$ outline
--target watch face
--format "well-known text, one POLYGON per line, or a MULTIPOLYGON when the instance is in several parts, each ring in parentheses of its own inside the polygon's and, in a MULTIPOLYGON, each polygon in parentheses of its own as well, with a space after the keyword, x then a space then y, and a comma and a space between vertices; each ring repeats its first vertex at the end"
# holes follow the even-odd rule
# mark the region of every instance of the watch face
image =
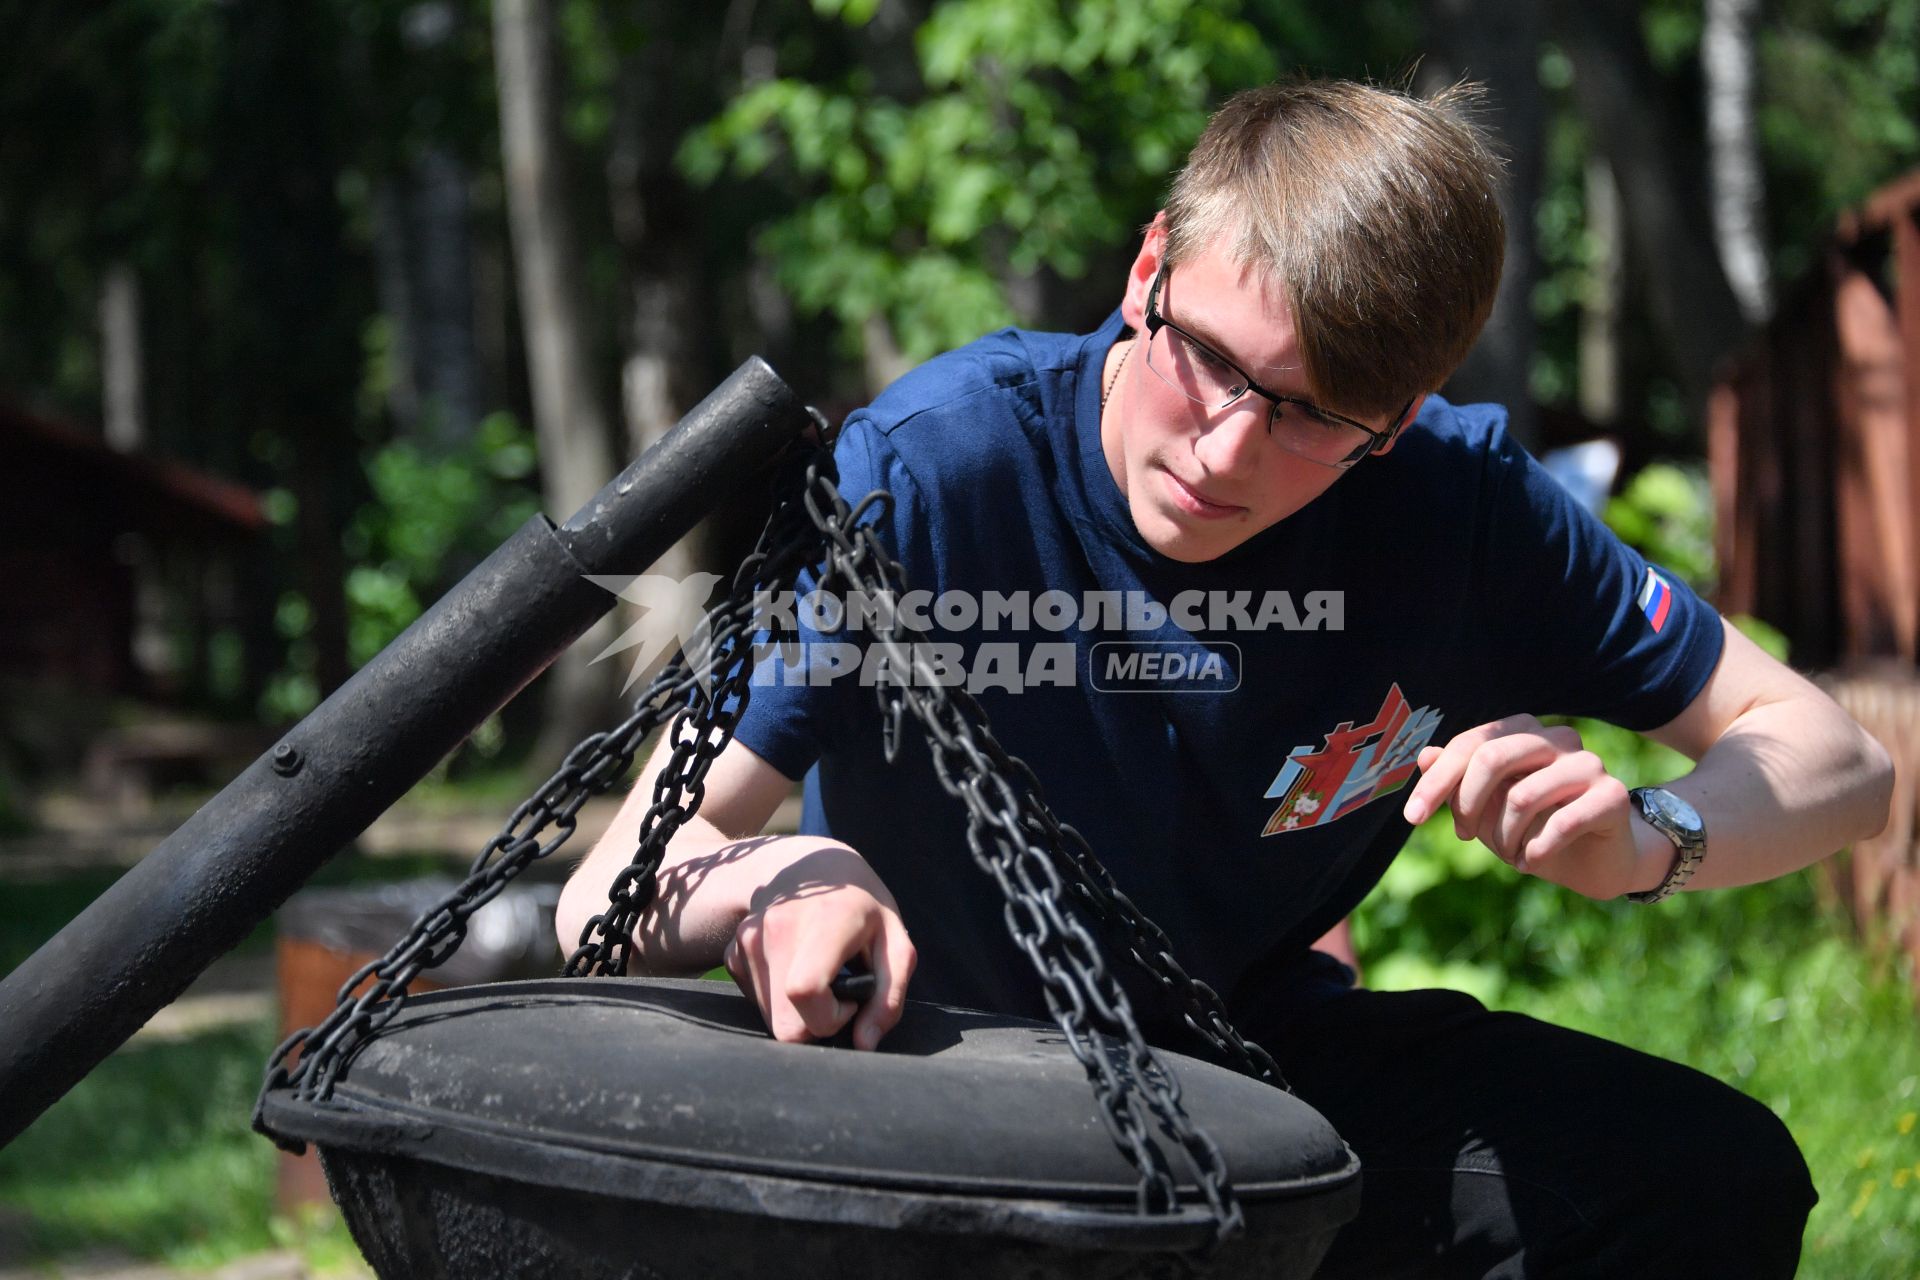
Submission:
POLYGON ((1646 803, 1664 819, 1682 831, 1697 833, 1703 830, 1703 824, 1696 810, 1684 799, 1666 790, 1656 788, 1648 791, 1645 797, 1646 803))

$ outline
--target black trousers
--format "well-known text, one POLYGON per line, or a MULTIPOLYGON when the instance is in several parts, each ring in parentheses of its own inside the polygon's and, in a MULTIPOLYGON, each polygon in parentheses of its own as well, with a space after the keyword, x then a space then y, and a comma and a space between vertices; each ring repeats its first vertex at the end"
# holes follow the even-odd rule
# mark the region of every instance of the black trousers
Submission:
POLYGON ((1388 993, 1354 990, 1273 1026, 1248 1028, 1276 1056, 1298 1095, 1328 1118, 1362 1159, 1362 1211, 1342 1232, 1316 1276, 1331 1280, 1392 1280, 1399 1277, 1598 1277, 1763 1280, 1794 1275, 1807 1215, 1817 1198, 1803 1159, 1784 1125, 1763 1105, 1693 1069, 1517 1014, 1490 1012, 1470 996, 1444 991, 1388 993))

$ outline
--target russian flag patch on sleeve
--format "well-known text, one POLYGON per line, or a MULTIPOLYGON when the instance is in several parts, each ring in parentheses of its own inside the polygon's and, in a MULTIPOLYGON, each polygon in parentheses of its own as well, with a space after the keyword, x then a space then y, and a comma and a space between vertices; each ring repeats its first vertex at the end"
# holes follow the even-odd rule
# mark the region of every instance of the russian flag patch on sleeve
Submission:
POLYGON ((1644 581, 1636 597, 1636 603, 1649 620, 1654 632, 1660 632, 1668 616, 1672 603, 1673 592, 1670 584, 1651 568, 1647 568, 1644 581))

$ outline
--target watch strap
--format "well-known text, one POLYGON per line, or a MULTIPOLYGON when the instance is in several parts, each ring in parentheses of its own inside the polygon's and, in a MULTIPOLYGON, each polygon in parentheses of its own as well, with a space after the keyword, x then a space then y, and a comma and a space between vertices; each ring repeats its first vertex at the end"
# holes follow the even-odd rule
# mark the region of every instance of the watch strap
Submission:
POLYGON ((1656 888, 1646 891, 1626 893, 1626 899, 1639 904, 1657 903, 1670 896, 1684 886, 1692 877, 1705 855, 1704 833, 1685 831, 1675 827, 1657 808, 1648 803, 1648 794, 1660 788, 1642 787, 1631 790, 1630 797, 1641 817, 1673 843, 1676 856, 1666 876, 1656 888))

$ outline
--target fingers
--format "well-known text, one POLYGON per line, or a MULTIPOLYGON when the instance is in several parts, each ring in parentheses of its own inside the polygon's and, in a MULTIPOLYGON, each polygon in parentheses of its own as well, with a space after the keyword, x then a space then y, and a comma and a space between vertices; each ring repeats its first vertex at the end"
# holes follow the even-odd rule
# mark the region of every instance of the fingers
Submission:
POLYGON ((1530 715, 1498 720, 1472 728, 1458 735, 1444 748, 1426 747, 1417 756, 1423 775, 1413 789, 1403 809, 1405 818, 1416 825, 1430 816, 1453 795, 1475 751, 1484 744, 1504 735, 1539 727, 1539 722, 1530 715))
POLYGON ((770 1033, 780 1042, 799 1043, 831 1037, 856 1020, 852 1035, 856 1048, 873 1049, 904 1012, 905 991, 918 957, 896 912, 862 891, 852 890, 810 898, 752 913, 738 927, 725 955, 728 971, 759 1008, 770 1033), (837 998, 830 988, 833 980, 845 963, 863 957, 875 976, 875 994, 864 1006, 837 998))
POLYGON ((1424 821, 1445 804, 1451 808, 1456 835, 1462 840, 1477 839, 1520 872, 1541 876, 1594 898, 1617 897, 1637 857, 1627 787, 1609 774, 1597 754, 1583 749, 1578 732, 1566 726, 1544 727, 1532 716, 1518 716, 1474 727, 1443 746, 1423 748, 1416 759, 1423 775, 1406 802, 1405 815, 1412 822, 1424 821))
POLYGON ((1628 789, 1618 779, 1606 776, 1591 784, 1579 796, 1547 815, 1538 832, 1529 836, 1521 845, 1518 869, 1536 874, 1546 874, 1546 865, 1581 840, 1607 829, 1620 822, 1628 804, 1628 789))
POLYGON ((1601 758, 1588 750, 1562 756, 1509 786, 1500 808, 1483 819, 1482 830, 1491 827, 1481 838, 1504 860, 1518 865, 1525 845, 1555 808, 1571 801, 1607 775, 1601 758))
POLYGON ((837 1033, 853 1018, 859 1006, 839 999, 831 990, 832 980, 848 959, 864 954, 879 924, 877 913, 812 911, 779 916, 783 934, 775 951, 786 956, 774 988, 774 1006, 769 1025, 777 1039, 792 1042, 827 1038, 837 1033))
POLYGON ((1566 726, 1543 727, 1535 716, 1523 715, 1490 722, 1465 731, 1442 748, 1424 747, 1416 759, 1423 775, 1410 794, 1402 812, 1408 821, 1418 825, 1447 803, 1454 810, 1456 834, 1462 839, 1474 839, 1488 804, 1498 789, 1512 781, 1515 774, 1546 764, 1559 755, 1581 749, 1578 732, 1566 726))
POLYGON ((887 912, 883 917, 883 927, 868 952, 868 963, 876 979, 876 990, 854 1022, 853 1042, 856 1049, 869 1050, 876 1048, 882 1037, 896 1025, 903 1014, 908 983, 917 962, 917 954, 897 916, 887 912))
POLYGON ((1457 790, 1450 800, 1457 833, 1464 839, 1492 837, 1496 830, 1507 790, 1521 779, 1549 766, 1566 753, 1580 750, 1577 732, 1547 729, 1535 732, 1517 732, 1487 741, 1474 750, 1461 774, 1457 790))

